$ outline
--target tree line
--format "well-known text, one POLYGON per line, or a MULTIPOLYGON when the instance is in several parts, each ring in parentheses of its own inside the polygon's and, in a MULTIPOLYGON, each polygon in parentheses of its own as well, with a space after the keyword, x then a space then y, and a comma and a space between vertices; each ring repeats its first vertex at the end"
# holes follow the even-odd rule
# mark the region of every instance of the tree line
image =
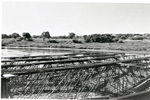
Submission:
POLYGON ((39 35, 35 35, 31 36, 29 32, 23 32, 21 37, 18 33, 13 33, 9 35, 5 34, 2 34, 2 39, 7 38, 12 38, 20 40, 24 39, 25 40, 32 41, 33 39, 31 38, 43 38, 43 41, 45 41, 45 38, 50 38, 51 37, 49 32, 47 31, 43 32, 42 32, 40 36, 39 35))
POLYGON ((43 40, 44 42, 46 38, 59 39, 75 39, 72 41, 78 43, 82 42, 77 39, 81 38, 84 39, 85 42, 90 43, 88 42, 93 42, 106 43, 117 42, 121 40, 127 39, 136 40, 150 39, 150 35, 149 33, 145 34, 94 34, 88 35, 78 36, 73 32, 69 33, 69 35, 67 36, 58 36, 52 37, 50 36, 50 32, 46 31, 45 31, 40 34, 42 35, 35 35, 31 36, 29 32, 23 32, 21 37, 18 33, 12 33, 11 35, 3 34, 2 35, 2 39, 7 38, 15 38, 15 39, 17 38, 26 40, 30 41, 34 40, 31 38, 43 38, 43 40))

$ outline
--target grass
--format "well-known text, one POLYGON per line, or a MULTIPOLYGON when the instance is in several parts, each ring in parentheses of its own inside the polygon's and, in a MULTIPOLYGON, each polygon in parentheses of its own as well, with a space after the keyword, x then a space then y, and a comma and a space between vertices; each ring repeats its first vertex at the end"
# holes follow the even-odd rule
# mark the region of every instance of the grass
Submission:
POLYGON ((40 38, 36 38, 38 39, 34 39, 34 41, 23 41, 25 40, 20 41, 16 41, 13 39, 3 39, 2 45, 3 44, 5 45, 3 46, 14 47, 41 47, 62 48, 68 48, 85 49, 92 49, 109 50, 113 50, 130 51, 150 51, 150 40, 126 40, 122 41, 125 43, 85 43, 83 39, 78 40, 83 42, 81 43, 73 43, 72 39, 49 39, 51 40, 55 40, 59 42, 57 43, 47 43, 48 39, 45 40, 47 41, 44 41, 40 38))

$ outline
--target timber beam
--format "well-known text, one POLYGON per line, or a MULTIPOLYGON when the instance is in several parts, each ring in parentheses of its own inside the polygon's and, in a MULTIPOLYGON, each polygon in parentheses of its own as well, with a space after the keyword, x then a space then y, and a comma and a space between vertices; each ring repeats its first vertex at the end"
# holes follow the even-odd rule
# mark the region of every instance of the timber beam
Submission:
POLYGON ((75 59, 71 60, 66 60, 56 61, 52 61, 38 62, 31 63, 21 64, 15 64, 3 65, 0 67, 5 68, 11 67, 24 66, 28 66, 35 65, 48 64, 62 64, 67 63, 80 62, 88 61, 95 60, 100 60, 112 58, 116 58, 116 56, 109 56, 107 57, 102 57, 87 59, 77 59, 73 60, 75 59))
POLYGON ((127 60, 118 61, 112 62, 99 63, 95 64, 87 64, 89 65, 85 64, 84 64, 76 66, 71 66, 61 67, 51 68, 36 70, 28 71, 20 72, 16 72, 13 74, 18 75, 33 74, 37 73, 46 72, 60 71, 64 70, 68 70, 81 69, 93 68, 105 66, 116 65, 118 65, 118 63, 125 63, 135 61, 147 59, 149 59, 150 57, 141 57, 143 58, 139 58, 127 60))
MULTIPOLYGON (((16 57, 1 57, 4 59, 18 59, 29 58, 33 58, 42 57, 46 57, 59 56, 68 56, 72 55, 73 56, 78 55, 80 54, 65 54, 61 55, 42 55, 34 56, 30 56, 16 57)), ((113 56, 117 54, 104 54, 98 53, 100 54, 92 54, 93 57, 93 55, 96 56, 96 55, 99 56, 113 56)), ((82 53, 84 54, 81 53, 80 55, 85 55, 87 54, 82 53)), ((90 55, 86 55, 88 56, 90 56, 90 55)))

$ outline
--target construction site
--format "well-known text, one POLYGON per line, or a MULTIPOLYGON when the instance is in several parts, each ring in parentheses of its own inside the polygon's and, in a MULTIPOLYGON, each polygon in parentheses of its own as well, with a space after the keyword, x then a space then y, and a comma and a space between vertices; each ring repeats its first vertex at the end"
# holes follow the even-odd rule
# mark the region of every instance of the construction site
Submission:
POLYGON ((33 56, 11 57, 3 57, 1 63, 1 71, 2 75, 1 82, 1 94, 1 98, 30 99, 82 99, 86 100, 87 99, 108 100, 112 99, 113 100, 125 100, 121 97, 130 98, 139 98, 135 100, 148 100, 150 92, 150 56, 145 54, 146 55, 133 54, 117 53, 95 52, 76 52, 72 53, 59 55, 39 55, 33 56))

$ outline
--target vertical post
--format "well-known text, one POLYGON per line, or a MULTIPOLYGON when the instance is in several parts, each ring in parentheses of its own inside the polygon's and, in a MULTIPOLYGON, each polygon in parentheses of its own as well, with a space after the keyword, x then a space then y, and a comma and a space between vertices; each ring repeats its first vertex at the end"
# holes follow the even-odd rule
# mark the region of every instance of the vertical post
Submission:
POLYGON ((9 84, 10 79, 8 78, 13 77, 16 75, 8 74, 3 75, 5 74, 1 74, 1 98, 12 98, 11 92, 9 84))
POLYGON ((8 85, 9 79, 3 77, 2 79, 1 77, 1 98, 9 98, 9 91, 10 91, 8 87, 8 85))

